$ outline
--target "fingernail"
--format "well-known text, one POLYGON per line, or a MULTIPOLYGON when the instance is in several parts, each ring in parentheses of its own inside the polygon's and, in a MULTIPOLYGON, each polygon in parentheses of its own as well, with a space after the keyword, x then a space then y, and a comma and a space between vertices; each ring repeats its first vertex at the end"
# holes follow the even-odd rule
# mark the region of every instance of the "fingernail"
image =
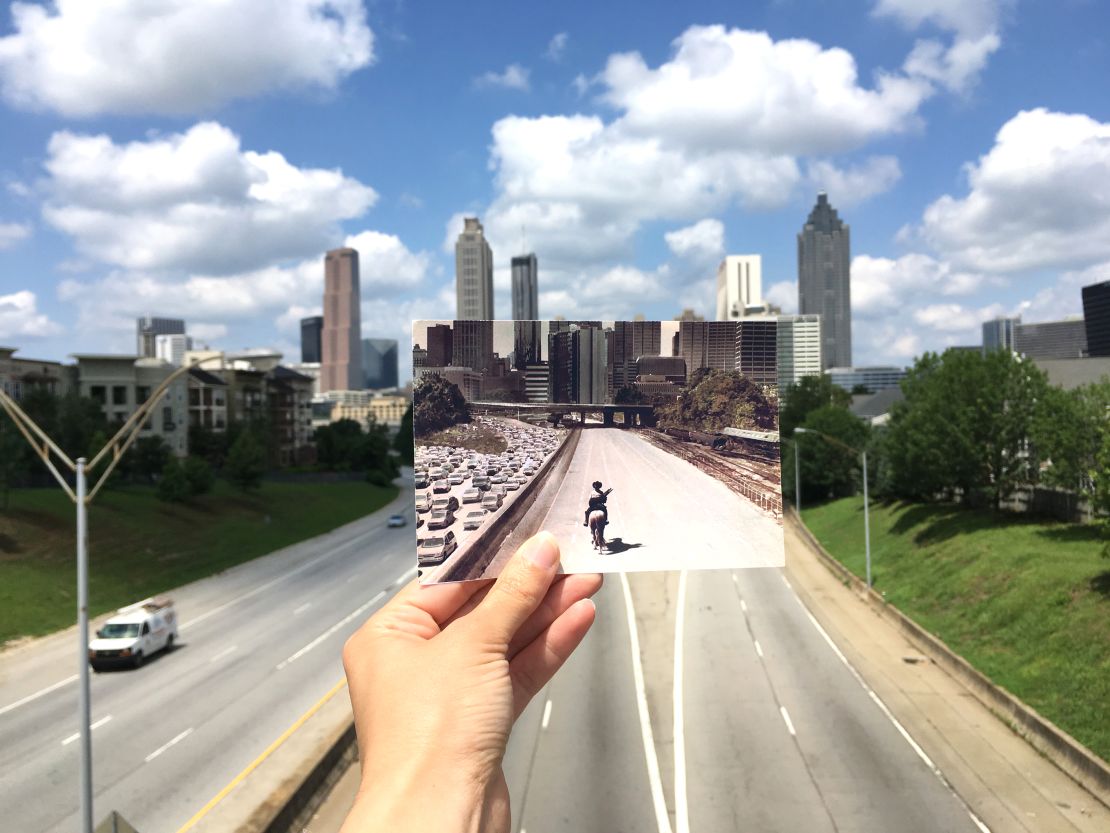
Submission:
POLYGON ((559 549, 554 536, 546 532, 542 532, 533 538, 531 544, 525 549, 525 557, 535 565, 543 569, 549 569, 555 566, 559 560, 559 549))

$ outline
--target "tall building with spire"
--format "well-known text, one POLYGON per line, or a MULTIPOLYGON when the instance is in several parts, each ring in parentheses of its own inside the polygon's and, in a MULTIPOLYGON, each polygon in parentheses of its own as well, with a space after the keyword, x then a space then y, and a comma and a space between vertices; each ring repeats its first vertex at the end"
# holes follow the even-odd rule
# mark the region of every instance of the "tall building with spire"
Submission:
POLYGON ((484 235, 483 227, 477 217, 466 217, 464 221, 464 228, 456 240, 456 293, 457 297, 456 314, 458 320, 490 320, 495 319, 492 275, 493 271, 493 258, 491 248, 484 235))
POLYGON ((821 316, 822 358, 822 369, 852 366, 850 270, 850 227, 839 218, 837 212, 829 203, 826 192, 820 192, 815 205, 797 238, 798 262, 799 314, 804 315, 817 314, 821 316))
POLYGON ((537 259, 534 253, 511 257, 511 275, 512 319, 518 321, 538 319, 538 290, 537 259))
POLYGON ((322 392, 337 390, 361 390, 365 388, 365 378, 363 374, 360 311, 359 254, 354 248, 341 248, 327 252, 325 262, 324 323, 321 342, 321 365, 320 388, 322 392))

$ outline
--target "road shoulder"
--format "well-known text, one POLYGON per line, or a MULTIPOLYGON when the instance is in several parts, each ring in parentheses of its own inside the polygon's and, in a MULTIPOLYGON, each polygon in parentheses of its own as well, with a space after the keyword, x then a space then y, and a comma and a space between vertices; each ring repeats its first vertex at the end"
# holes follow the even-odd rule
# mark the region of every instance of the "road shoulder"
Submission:
POLYGON ((786 572, 801 600, 862 678, 927 755, 975 815, 994 833, 1009 831, 1100 831, 1110 829, 1110 810, 1040 754, 976 699, 962 684, 926 658, 895 626, 876 612, 828 570, 789 522, 786 528, 786 572))

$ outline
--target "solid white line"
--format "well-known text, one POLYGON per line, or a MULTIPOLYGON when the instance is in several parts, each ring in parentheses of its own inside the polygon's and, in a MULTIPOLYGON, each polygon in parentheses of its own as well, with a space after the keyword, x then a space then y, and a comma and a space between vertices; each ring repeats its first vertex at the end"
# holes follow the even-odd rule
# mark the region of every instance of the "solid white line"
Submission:
MULTIPOLYGON (((94 730, 107 723, 113 718, 110 714, 90 725, 90 731, 94 730)), ((61 742, 61 745, 65 746, 77 740, 81 737, 81 733, 79 732, 68 737, 61 742)))
POLYGON ((234 652, 238 647, 233 645, 221 651, 215 655, 211 658, 210 662, 214 663, 227 656, 234 652))
POLYGON ((684 570, 680 573, 676 605, 674 652, 673 694, 672 699, 673 717, 674 773, 675 807, 675 833, 690 833, 689 821, 684 724, 684 644, 685 614, 688 572, 684 570))
POLYGON ((990 828, 984 823, 972 812, 968 809, 968 814, 973 822, 982 833, 991 833, 990 828))
POLYGON ((415 566, 408 569, 397 578, 394 582, 394 586, 400 585, 406 583, 410 578, 416 574, 417 570, 415 566))
POLYGON ((293 615, 298 615, 309 609, 311 606, 311 601, 300 606, 293 611, 293 615))
POLYGON ((379 591, 373 598, 327 630, 307 645, 276 666, 279 671, 312 650, 337 631, 385 596, 387 591, 379 591))
POLYGON ((758 640, 753 640, 755 649, 759 657, 762 658, 764 654, 760 644, 758 640))
POLYGON ((788 580, 784 575, 780 573, 780 577, 781 577, 783 582, 786 586, 787 588, 792 589, 792 586, 788 580))
POLYGON ((740 599, 740 604, 742 612, 747 613, 748 608, 744 600, 740 599))
POLYGON ((0 716, 21 706, 31 702, 68 684, 74 682, 78 679, 78 675, 73 675, 23 698, 8 705, 0 708, 0 716))
POLYGON ((552 710, 552 702, 549 698, 545 704, 541 725, 542 729, 546 730, 549 724, 552 710))
POLYGON ((796 736, 796 732, 785 706, 780 706, 780 712, 789 732, 792 736, 796 736))
POLYGON ((193 732, 193 727, 186 730, 157 749, 145 758, 145 762, 150 762, 178 743, 193 732))
POLYGON ((672 833, 663 791, 657 756, 655 748, 648 707, 641 659, 638 633, 629 583, 625 574, 620 572, 629 632, 631 655, 643 746, 647 765, 650 789, 659 833, 672 833))

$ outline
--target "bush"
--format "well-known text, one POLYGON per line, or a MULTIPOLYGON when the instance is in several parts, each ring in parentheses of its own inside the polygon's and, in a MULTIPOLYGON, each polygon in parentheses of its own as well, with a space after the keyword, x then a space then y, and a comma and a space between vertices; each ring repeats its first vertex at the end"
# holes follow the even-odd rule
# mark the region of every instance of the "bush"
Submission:
POLYGON ((387 487, 391 485, 392 479, 387 473, 381 470, 371 470, 367 475, 367 481, 372 485, 380 487, 387 487))
POLYGON ((176 457, 171 456, 163 466, 156 488, 157 499, 168 502, 182 502, 190 496, 190 486, 185 473, 185 469, 176 457))
POLYGON ((422 377, 414 389, 414 405, 413 422, 416 435, 422 436, 458 423, 469 422, 470 418, 466 401, 458 387, 443 377, 433 374, 422 377))
POLYGON ((257 489, 261 484, 261 480, 265 470, 265 452, 250 431, 242 431, 230 447, 225 467, 225 473, 229 481, 243 491, 257 489))
POLYGON ((214 485, 214 475, 211 467, 207 461, 201 458, 191 456, 184 462, 183 473, 188 485, 190 496, 198 496, 208 493, 214 485))

